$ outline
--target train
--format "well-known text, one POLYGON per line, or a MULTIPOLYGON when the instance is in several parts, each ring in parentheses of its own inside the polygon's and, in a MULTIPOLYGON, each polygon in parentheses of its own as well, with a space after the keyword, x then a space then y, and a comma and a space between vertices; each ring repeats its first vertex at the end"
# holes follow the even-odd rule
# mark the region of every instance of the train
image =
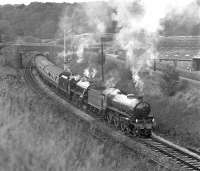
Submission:
POLYGON ((115 87, 111 88, 106 88, 103 86, 96 85, 86 77, 81 76, 70 71, 65 71, 57 66, 53 63, 48 60, 44 55, 39 54, 35 56, 35 66, 41 78, 46 81, 49 85, 54 87, 60 93, 73 105, 80 109, 89 113, 96 113, 99 117, 104 119, 107 123, 115 127, 126 134, 137 136, 150 137, 155 123, 150 104, 144 101, 143 97, 132 94, 125 94, 115 87))

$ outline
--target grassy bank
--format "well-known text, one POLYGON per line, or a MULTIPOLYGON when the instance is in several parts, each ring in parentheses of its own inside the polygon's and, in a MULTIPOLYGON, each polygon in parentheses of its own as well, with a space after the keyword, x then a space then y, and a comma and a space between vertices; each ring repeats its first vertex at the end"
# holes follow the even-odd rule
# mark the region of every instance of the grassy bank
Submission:
POLYGON ((157 125, 154 131, 180 144, 193 146, 200 147, 199 140, 200 142, 200 131, 199 127, 200 121, 200 101, 199 99, 200 95, 198 87, 194 87, 193 85, 187 84, 183 90, 177 91, 175 95, 171 96, 167 96, 163 94, 160 88, 159 83, 161 79, 159 75, 153 75, 147 79, 145 83, 146 87, 145 88, 146 100, 151 103, 152 108, 152 112, 154 113, 156 119, 157 125))
POLYGON ((148 164, 147 159, 140 155, 139 151, 133 152, 121 145, 108 138, 100 140, 93 137, 87 125, 81 121, 68 111, 51 100, 45 97, 42 98, 33 93, 26 85, 22 77, 16 76, 16 72, 12 68, 4 67, 0 67, 0 71, 5 71, 0 76, 0 138, 0 170, 11 171, 35 170, 40 171, 46 170, 51 171, 73 171, 71 170, 78 171, 112 171, 151 170, 163 170, 148 164))

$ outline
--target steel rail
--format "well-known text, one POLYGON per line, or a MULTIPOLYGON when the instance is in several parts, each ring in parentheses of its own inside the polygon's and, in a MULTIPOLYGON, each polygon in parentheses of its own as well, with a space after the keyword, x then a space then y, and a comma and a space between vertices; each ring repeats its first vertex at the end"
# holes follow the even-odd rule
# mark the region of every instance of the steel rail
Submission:
POLYGON ((25 81, 27 84, 32 90, 34 92, 38 95, 40 96, 44 96, 46 95, 38 85, 35 80, 32 74, 33 68, 32 61, 30 60, 25 67, 24 73, 24 77, 25 81))
POLYGON ((167 143, 166 140, 164 141, 162 139, 156 138, 153 135, 152 138, 146 139, 139 139, 139 141, 147 146, 153 150, 153 151, 164 154, 166 157, 173 160, 182 167, 188 170, 193 170, 200 171, 200 156, 195 153, 195 154, 191 151, 187 149, 187 150, 177 145, 171 145, 174 143, 167 143))

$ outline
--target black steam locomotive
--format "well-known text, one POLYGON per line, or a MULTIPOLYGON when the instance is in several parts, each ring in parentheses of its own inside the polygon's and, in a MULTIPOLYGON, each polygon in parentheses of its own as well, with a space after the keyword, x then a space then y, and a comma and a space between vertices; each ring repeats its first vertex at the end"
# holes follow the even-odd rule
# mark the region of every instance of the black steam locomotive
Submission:
POLYGON ((113 124, 116 128, 128 134, 143 136, 147 137, 151 135, 152 129, 154 124, 154 120, 151 110, 150 106, 147 102, 143 101, 143 97, 137 97, 131 93, 127 95, 123 93, 118 89, 114 88, 110 88, 98 87, 96 86, 86 78, 79 75, 75 75, 69 71, 64 71, 49 61, 42 55, 37 55, 35 58, 35 64, 38 71, 41 77, 47 81, 65 95, 71 103, 77 107, 83 110, 98 113, 98 115, 104 117, 109 124, 113 124))

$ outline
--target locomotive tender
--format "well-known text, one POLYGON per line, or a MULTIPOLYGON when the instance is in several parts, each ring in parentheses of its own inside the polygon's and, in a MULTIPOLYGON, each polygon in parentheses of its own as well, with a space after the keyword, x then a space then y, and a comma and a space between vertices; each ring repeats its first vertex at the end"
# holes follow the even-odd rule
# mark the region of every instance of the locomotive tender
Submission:
POLYGON ((88 112, 94 112, 98 113, 98 116, 103 117, 109 124, 113 124, 117 129, 119 129, 125 133, 130 134, 148 137, 151 136, 152 129, 154 124, 154 120, 151 110, 150 105, 141 98, 136 96, 132 94, 127 95, 122 93, 119 89, 113 88, 97 87, 85 77, 71 73, 70 71, 64 71, 52 63, 43 56, 41 55, 36 55, 35 60, 35 64, 38 71, 41 77, 45 80, 52 86, 56 87, 59 92, 65 95, 65 96, 69 101, 71 103, 77 107, 88 112))

